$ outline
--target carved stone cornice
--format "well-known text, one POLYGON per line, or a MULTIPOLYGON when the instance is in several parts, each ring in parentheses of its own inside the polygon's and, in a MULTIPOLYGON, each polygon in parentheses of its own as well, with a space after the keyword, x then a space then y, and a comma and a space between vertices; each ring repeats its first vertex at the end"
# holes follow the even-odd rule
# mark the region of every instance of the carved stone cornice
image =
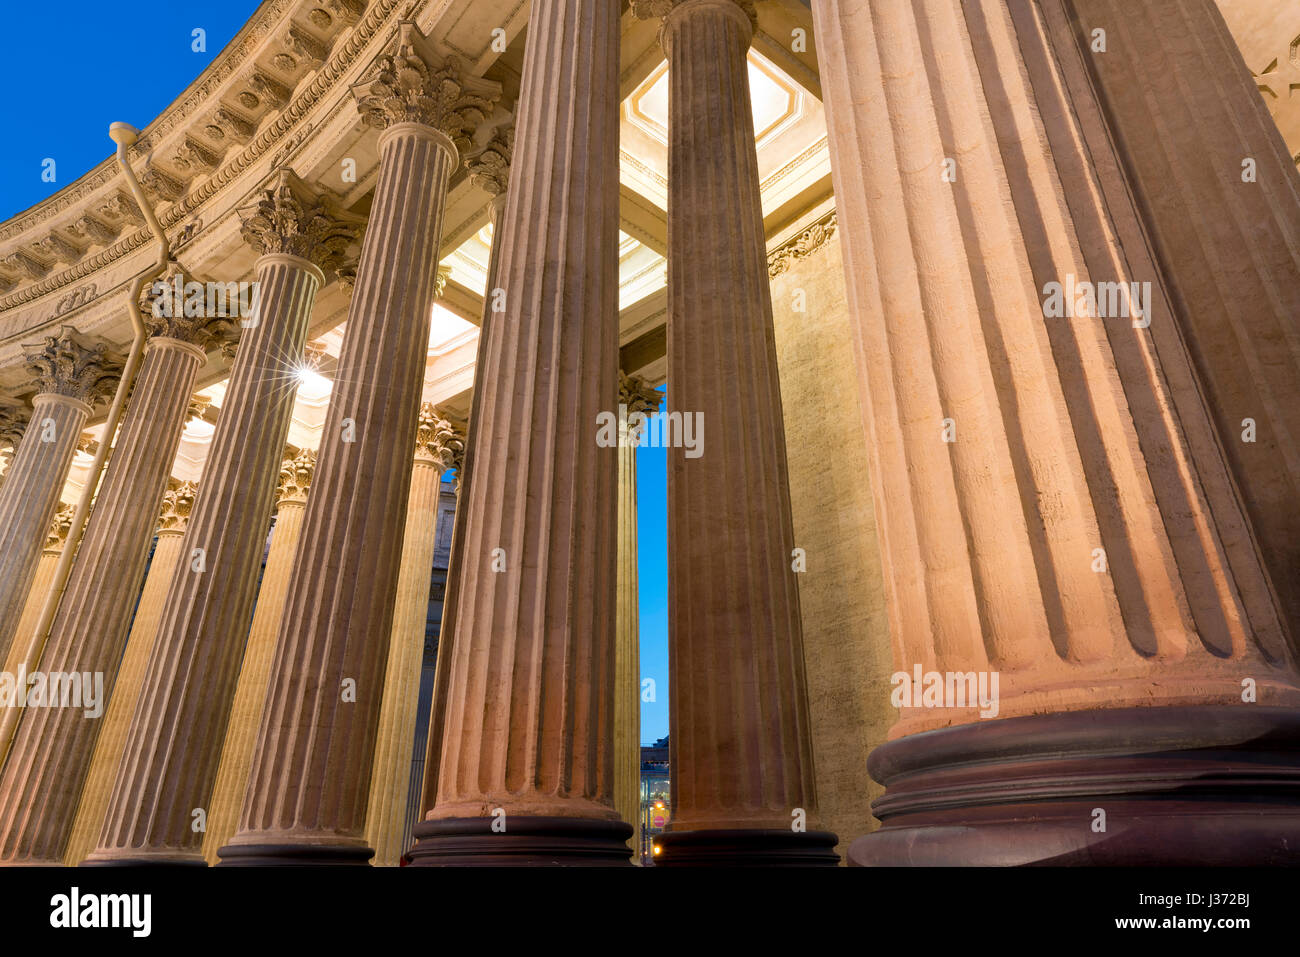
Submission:
POLYGON ((21 251, 16 251, 0 260, 6 268, 19 279, 40 279, 47 275, 50 268, 32 256, 21 251))
POLYGON ((185 481, 168 490, 164 495, 158 525, 158 531, 184 532, 197 491, 197 483, 185 481))
POLYGON ((775 278, 788 270, 796 263, 807 258, 823 248, 836 232, 837 220, 835 209, 830 212, 792 238, 771 251, 768 256, 768 266, 769 278, 775 278))
POLYGON ((457 58, 440 56, 411 20, 399 22, 394 51, 379 56, 367 79, 351 86, 359 111, 368 125, 381 130, 400 123, 418 123, 432 127, 447 135, 462 154, 469 148, 474 131, 492 111, 502 92, 499 84, 474 76, 462 67, 457 58))
POLYGON ((291 94, 291 90, 283 84, 260 70, 256 70, 248 77, 248 84, 256 97, 268 104, 272 109, 281 110, 289 101, 291 94))
POLYGON ((503 195, 508 189, 515 131, 513 124, 496 128, 484 149, 470 155, 466 161, 466 168, 472 182, 493 196, 503 195))
POLYGON ((309 187, 290 170, 282 169, 274 177, 271 184, 262 190, 257 203, 238 211, 243 223, 241 233, 245 240, 263 254, 282 253, 294 255, 314 263, 323 271, 332 272, 340 267, 348 247, 357 241, 365 223, 364 219, 344 211, 329 197, 309 187))
POLYGON ((277 504, 305 504, 314 472, 316 461, 316 451, 309 449, 303 449, 294 456, 283 461, 277 488, 277 504))
POLYGON ((219 166, 220 159, 218 155, 195 139, 187 136, 178 149, 172 160, 173 165, 191 176, 210 172, 219 166))
POLYGON ((24 345, 27 371, 36 379, 38 393, 68 396, 91 405, 112 394, 118 385, 123 363, 121 358, 104 341, 93 341, 81 336, 72 326, 63 326, 58 334, 44 337, 43 342, 24 345))
POLYGON ((416 459, 430 461, 441 471, 446 471, 451 465, 454 457, 458 451, 463 451, 464 439, 452 423, 443 417, 432 403, 424 402, 421 407, 419 415, 415 450, 414 455, 416 459))
POLYGON ((53 262, 59 262, 67 264, 73 264, 81 257, 83 250, 68 240, 56 233, 52 233, 43 239, 33 243, 33 247, 40 255, 53 262))
POLYGON ((174 202, 185 195, 184 185, 158 168, 150 166, 140 173, 138 177, 140 184, 145 191, 165 202, 174 202))
POLYGON ((75 506, 68 504, 60 504, 47 531, 45 550, 61 552, 65 544, 75 512, 75 506))
POLYGON ((291 24, 283 40, 284 46, 292 56, 308 61, 314 66, 324 62, 329 49, 326 44, 295 25, 291 24))
POLYGON ((325 0, 324 8, 338 20, 349 25, 357 22, 365 11, 366 4, 364 0, 325 0))
MULTIPOLYGON (((360 11, 360 18, 342 42, 335 42, 332 54, 286 108, 263 123, 260 132, 248 121, 228 111, 216 97, 230 93, 229 80, 247 70, 249 51, 258 49, 261 38, 284 27, 299 0, 266 0, 221 57, 210 66, 180 100, 149 125, 134 149, 146 154, 182 129, 203 134, 218 145, 227 133, 218 123, 225 121, 248 132, 238 140, 249 145, 229 156, 219 169, 159 215, 165 230, 188 218, 265 156, 274 153, 285 139, 304 128, 317 105, 331 95, 389 23, 402 0, 344 0, 343 6, 360 11)), ((0 243, 11 239, 78 206, 120 232, 119 218, 143 228, 143 218, 123 189, 109 188, 121 175, 115 161, 111 159, 37 206, 0 225, 0 243)), ((142 228, 127 231, 117 242, 82 258, 73 267, 53 275, 27 276, 16 282, 0 273, 0 312, 29 303, 53 291, 95 273, 152 242, 150 232, 142 228)), ((297 68, 289 54, 277 54, 273 59, 277 68, 288 74, 297 68)), ((0 249, 0 264, 15 248, 0 249)), ((226 152, 228 147, 217 145, 217 152, 226 152)))
POLYGON ((86 215, 79 218, 75 223, 74 228, 92 244, 101 245, 106 245, 114 241, 121 230, 119 226, 112 225, 90 215, 86 215))

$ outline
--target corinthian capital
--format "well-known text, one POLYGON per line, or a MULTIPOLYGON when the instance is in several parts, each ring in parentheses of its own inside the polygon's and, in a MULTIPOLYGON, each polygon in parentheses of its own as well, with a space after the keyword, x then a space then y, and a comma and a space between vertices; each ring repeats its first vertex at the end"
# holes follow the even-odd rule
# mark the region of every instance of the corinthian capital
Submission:
POLYGON ((636 412, 647 414, 657 411, 660 405, 661 395, 647 385, 639 377, 626 375, 620 369, 620 404, 625 405, 629 414, 636 412))
MULTIPOLYGON (((238 321, 223 315, 214 315, 207 312, 206 301, 202 309, 186 309, 184 288, 187 278, 174 264, 164 277, 146 287, 139 304, 142 317, 151 337, 168 338, 192 344, 205 351, 229 339, 238 328, 238 321)), ((239 300, 238 283, 231 283, 222 297, 230 296, 237 304, 239 300)))
POLYGON ((36 378, 38 393, 68 396, 91 405, 112 394, 118 384, 123 364, 121 358, 103 340, 92 340, 82 336, 72 326, 63 326, 57 335, 47 336, 39 343, 24 345, 27 371, 36 378))
POLYGON ((31 410, 23 404, 5 404, 0 406, 0 448, 7 447, 17 449, 30 418, 31 410))
POLYGON ((316 452, 310 449, 303 449, 293 457, 285 459, 282 464, 277 491, 277 504, 289 503, 305 504, 314 472, 316 460, 316 452))
POLYGON ((450 467, 458 450, 464 450, 464 437, 453 424, 443 417, 432 403, 424 402, 421 407, 419 415, 415 455, 417 459, 431 460, 441 471, 445 471, 450 467))
POLYGON ((197 491, 196 483, 187 481, 179 483, 164 494, 158 525, 158 531, 184 532, 197 491))
POLYGON ((261 192, 256 203, 240 210, 243 238, 263 254, 282 253, 294 255, 312 262, 327 273, 342 265, 347 248, 358 239, 366 220, 343 210, 329 197, 310 188, 289 169, 281 169, 261 192))
POLYGON ((61 504, 54 515, 47 533, 45 549, 49 551, 61 551, 66 541, 75 511, 75 506, 68 504, 61 504))
POLYGON ((633 15, 641 19, 664 19, 677 7, 692 3, 699 5, 727 3, 733 4, 741 10, 750 21, 752 29, 756 32, 758 24, 755 0, 631 0, 631 8, 633 15))
POLYGON ((504 194, 507 190, 514 142, 514 125, 507 125, 495 129, 485 147, 470 155, 466 161, 466 167, 472 182, 493 196, 504 194))
POLYGON ((463 69, 456 57, 442 57, 412 21, 403 21, 399 24, 394 50, 378 57, 368 78, 351 86, 359 110, 368 124, 381 130, 398 123, 417 123, 433 127, 448 136, 461 152, 468 148, 475 128, 491 113, 501 94, 500 84, 474 76, 463 69))

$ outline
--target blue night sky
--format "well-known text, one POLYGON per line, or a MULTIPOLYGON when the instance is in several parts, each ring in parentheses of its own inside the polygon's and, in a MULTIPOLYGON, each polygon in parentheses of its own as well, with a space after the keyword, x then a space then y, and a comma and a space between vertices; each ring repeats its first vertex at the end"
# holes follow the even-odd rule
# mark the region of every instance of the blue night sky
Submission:
MULTIPOLYGON (((123 121, 142 129, 179 96, 240 29, 258 5, 257 0, 198 2, 179 0, 133 0, 125 4, 69 0, 54 7, 44 3, 5 3, 6 29, 0 32, 0 88, 20 92, 8 100, 6 129, 11 140, 0 153, 0 220, 7 219, 69 185, 111 155, 114 148, 106 133, 111 122, 123 121), (85 43, 83 64, 94 73, 68 69, 77 60, 65 54, 68 44, 85 43), (192 52, 192 30, 206 30, 206 52, 192 52), (55 182, 41 180, 45 159, 55 160, 55 182)), ((647 744, 668 733, 666 453, 663 449, 642 448, 637 450, 640 612, 642 677, 656 680, 656 702, 642 702, 642 741, 647 744)))

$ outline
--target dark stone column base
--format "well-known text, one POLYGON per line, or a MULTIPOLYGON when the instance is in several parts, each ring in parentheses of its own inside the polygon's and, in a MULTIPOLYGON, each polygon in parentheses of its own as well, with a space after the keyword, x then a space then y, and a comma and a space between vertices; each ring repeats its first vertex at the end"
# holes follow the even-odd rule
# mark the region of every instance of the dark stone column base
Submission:
POLYGON ((654 841, 664 849, 654 860, 655 866, 744 867, 799 867, 838 866, 839 858, 834 849, 838 841, 834 833, 822 831, 797 832, 783 829, 714 829, 700 830, 668 831, 656 836, 654 841))
POLYGON ((374 852, 370 847, 353 845, 263 844, 228 844, 218 850, 219 866, 367 866, 374 852))
POLYGON ((495 818, 458 818, 419 822, 412 830, 417 841, 407 854, 412 866, 630 866, 630 850, 627 843, 634 829, 625 822, 574 818, 513 815, 506 818, 504 833, 490 830, 495 818))
POLYGON ((160 857, 120 858, 109 858, 97 859, 89 857, 78 863, 78 867, 99 867, 103 868, 120 867, 195 867, 202 868, 207 866, 206 862, 201 856, 197 860, 191 857, 164 858, 160 857))
POLYGON ((867 761, 871 775, 888 789, 872 806, 883 827, 853 842, 847 860, 854 866, 1141 865, 1170 866, 1243 866, 1300 864, 1300 711, 1243 704, 1082 711, 988 721, 909 736, 878 746, 867 761))

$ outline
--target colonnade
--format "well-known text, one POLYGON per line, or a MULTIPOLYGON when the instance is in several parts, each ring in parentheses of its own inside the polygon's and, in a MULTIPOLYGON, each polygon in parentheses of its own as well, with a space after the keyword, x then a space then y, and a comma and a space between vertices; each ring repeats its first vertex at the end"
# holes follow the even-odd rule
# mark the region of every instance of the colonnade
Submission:
MULTIPOLYGON (((503 125, 500 88, 445 55, 409 20, 352 91, 360 117, 378 132, 379 176, 366 220, 282 168, 240 215, 261 290, 257 315, 242 335, 201 482, 167 486, 198 369, 230 333, 221 320, 153 319, 143 365, 48 639, 27 634, 62 486, 87 417, 116 384, 121 358, 68 328, 29 348, 38 394, 0 491, 0 656, 34 669, 103 672, 113 697, 102 721, 72 709, 28 709, 0 770, 0 864, 395 864, 405 851, 414 865, 627 863, 638 806, 635 462, 625 433, 615 448, 595 440, 601 412, 658 407, 658 395, 620 373, 618 344, 619 5, 605 0, 533 0, 518 103, 503 125), (421 398, 448 184, 462 162, 491 195, 494 235, 468 434, 421 398), (332 396, 317 452, 285 448, 294 394, 283 382, 301 360, 313 303, 362 242, 332 396), (402 846, 439 483, 459 456, 457 511, 416 844, 402 846)), ((1300 184, 1210 0, 1153 0, 1138 10, 1111 0, 813 0, 813 10, 848 288, 897 671, 998 677, 998 721, 986 724, 975 703, 937 709, 909 696, 869 766, 889 790, 875 808, 884 827, 852 845, 854 864, 1283 860, 1300 833, 1286 755, 1300 732, 1293 545, 1268 519, 1294 506, 1294 348, 1300 249, 1300 184), (1151 284, 1141 316, 1047 318, 1039 291, 1069 275, 1077 282, 1151 284), (1209 76, 1237 122, 1238 148, 1205 150, 1205 119, 1175 100, 1209 76), (1274 458, 1238 446, 1242 417, 1257 418, 1274 458), (1238 150, 1256 159, 1257 183, 1241 183, 1238 150), (1244 287, 1253 311, 1245 320, 1224 305, 1244 287), (1089 826, 1104 804, 1112 830, 1089 826)), ((672 814, 659 864, 834 865, 836 837, 819 826, 795 552, 747 56, 759 21, 752 0, 634 0, 634 14, 657 19, 668 64, 668 407, 703 420, 704 455, 668 449, 672 814)))

